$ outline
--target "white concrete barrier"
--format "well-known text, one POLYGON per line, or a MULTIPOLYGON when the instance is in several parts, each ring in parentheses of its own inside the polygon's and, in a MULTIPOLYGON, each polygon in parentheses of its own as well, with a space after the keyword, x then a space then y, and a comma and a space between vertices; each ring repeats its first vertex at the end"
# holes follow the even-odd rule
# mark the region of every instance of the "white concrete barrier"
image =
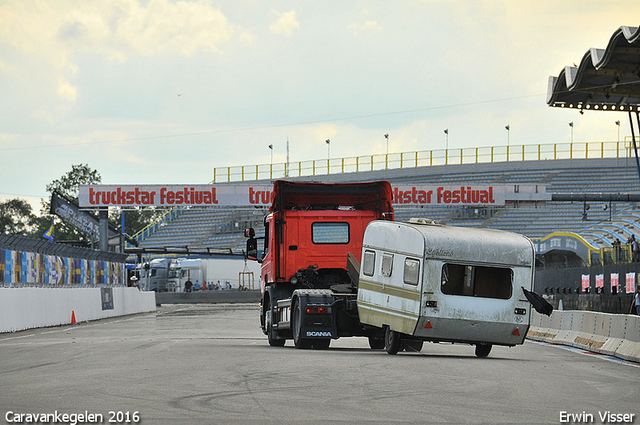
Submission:
POLYGON ((55 288, 23 287, 21 288, 0 288, 0 332, 11 332, 34 328, 68 324, 72 323, 72 314, 77 322, 87 321, 144 312, 155 311, 156 305, 154 292, 141 292, 137 288, 123 287, 111 287, 107 289, 103 300, 103 287, 63 287, 55 288))
POLYGON ((628 316, 625 328, 625 335, 622 342, 616 351, 616 356, 627 360, 640 361, 640 316, 628 316))
POLYGON ((527 337, 531 339, 581 348, 598 353, 614 356, 631 361, 640 362, 640 316, 621 315, 584 311, 554 311, 549 319, 534 311, 531 320, 532 325, 527 337))

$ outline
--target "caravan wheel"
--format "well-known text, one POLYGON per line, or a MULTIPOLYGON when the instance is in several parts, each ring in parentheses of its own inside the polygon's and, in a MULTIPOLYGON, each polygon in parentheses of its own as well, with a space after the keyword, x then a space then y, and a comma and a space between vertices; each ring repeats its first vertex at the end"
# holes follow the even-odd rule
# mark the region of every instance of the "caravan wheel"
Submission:
POLYGON ((476 344, 475 353, 477 357, 482 358, 487 357, 489 354, 492 348, 492 344, 482 344, 478 343, 480 344, 476 344))
POLYGON ((388 354, 393 355, 397 354, 400 349, 401 343, 400 333, 391 330, 388 326, 385 331, 385 349, 388 354))

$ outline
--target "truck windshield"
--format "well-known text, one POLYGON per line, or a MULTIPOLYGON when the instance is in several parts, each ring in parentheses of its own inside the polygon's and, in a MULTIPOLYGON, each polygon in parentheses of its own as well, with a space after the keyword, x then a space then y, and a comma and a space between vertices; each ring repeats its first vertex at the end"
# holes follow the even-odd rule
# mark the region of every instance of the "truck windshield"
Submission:
POLYGON ((350 240, 349 233, 349 223, 345 222, 316 222, 312 224, 312 240, 314 244, 348 244, 350 240))
POLYGON ((445 263, 442 268, 441 285, 442 294, 504 299, 511 299, 512 289, 513 270, 506 268, 465 265, 445 263))

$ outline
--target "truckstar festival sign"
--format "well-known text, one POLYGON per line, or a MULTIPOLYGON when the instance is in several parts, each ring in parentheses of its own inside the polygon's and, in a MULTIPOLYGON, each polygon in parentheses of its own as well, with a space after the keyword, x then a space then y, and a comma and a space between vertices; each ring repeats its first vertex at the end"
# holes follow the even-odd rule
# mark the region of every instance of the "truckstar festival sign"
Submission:
MULTIPOLYGON (((270 206, 273 199, 273 185, 261 185, 246 183, 233 184, 203 185, 81 185, 79 189, 79 205, 84 208, 93 208, 115 206, 159 206, 164 207, 187 206, 270 206)), ((539 187, 506 185, 418 185, 392 185, 392 204, 397 205, 493 205, 497 206, 504 205, 506 200, 513 199, 509 194, 536 193, 539 187)))

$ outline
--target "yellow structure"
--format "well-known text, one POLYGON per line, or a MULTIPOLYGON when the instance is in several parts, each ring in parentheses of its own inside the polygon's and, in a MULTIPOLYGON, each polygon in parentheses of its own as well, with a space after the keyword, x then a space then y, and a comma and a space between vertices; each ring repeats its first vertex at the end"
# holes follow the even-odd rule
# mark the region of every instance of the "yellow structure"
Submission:
POLYGON ((427 166, 514 161, 598 158, 622 158, 631 157, 633 144, 630 140, 612 142, 581 142, 527 145, 516 145, 416 151, 319 160, 312 160, 287 163, 248 165, 214 168, 212 183, 308 176, 314 176, 331 174, 420 167, 427 166))

